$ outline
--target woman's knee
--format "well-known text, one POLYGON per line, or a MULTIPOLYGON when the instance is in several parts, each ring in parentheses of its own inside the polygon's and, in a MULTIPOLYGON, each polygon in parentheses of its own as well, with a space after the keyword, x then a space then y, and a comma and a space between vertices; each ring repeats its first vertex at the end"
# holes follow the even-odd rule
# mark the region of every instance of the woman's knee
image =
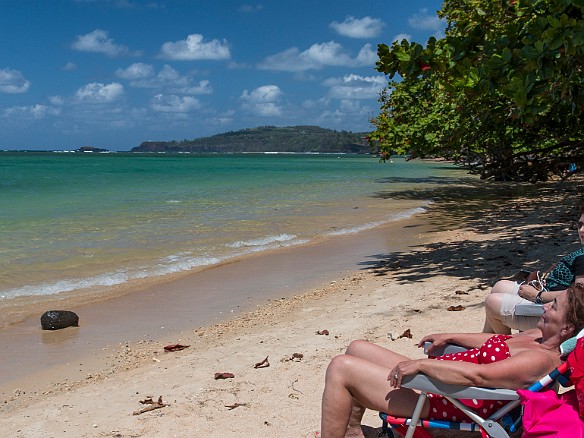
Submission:
POLYGON ((486 296, 485 301, 485 310, 487 314, 494 314, 498 315, 500 312, 502 300, 502 296, 496 293, 494 294, 490 294, 486 296))
POLYGON ((354 359, 351 355, 342 354, 334 357, 330 362, 327 368, 326 373, 326 382, 328 383, 334 381, 342 380, 346 380, 346 376, 349 375, 353 367, 354 359))
POLYGON ((345 354, 358 357, 362 357, 363 353, 371 349, 372 344, 370 342, 362 340, 353 340, 349 345, 345 353, 345 354))
POLYGON ((513 293, 516 291, 517 287, 517 283, 513 281, 507 280, 499 280, 493 287, 491 290, 490 295, 492 294, 509 293, 513 293))

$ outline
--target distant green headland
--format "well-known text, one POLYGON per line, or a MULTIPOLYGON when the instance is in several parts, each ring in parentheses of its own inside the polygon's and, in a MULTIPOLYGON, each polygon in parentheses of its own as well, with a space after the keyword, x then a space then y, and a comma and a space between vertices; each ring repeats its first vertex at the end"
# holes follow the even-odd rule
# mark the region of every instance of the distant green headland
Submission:
POLYGON ((314 126, 296 126, 286 127, 265 126, 218 134, 213 136, 181 141, 143 141, 139 146, 132 148, 131 152, 185 152, 200 153, 285 152, 308 153, 350 153, 367 154, 372 152, 368 143, 364 138, 368 133, 356 133, 345 131, 337 131, 314 126))

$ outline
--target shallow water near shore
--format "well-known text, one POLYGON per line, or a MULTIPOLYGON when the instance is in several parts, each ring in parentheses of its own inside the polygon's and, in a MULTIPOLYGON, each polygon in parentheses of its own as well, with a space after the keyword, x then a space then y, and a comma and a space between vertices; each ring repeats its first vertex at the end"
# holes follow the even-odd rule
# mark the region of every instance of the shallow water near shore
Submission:
MULTIPOLYGON (((315 245, 305 245, 277 250, 270 253, 252 255, 234 262, 186 275, 169 282, 157 282, 98 303, 84 305, 75 300, 66 300, 60 303, 80 315, 80 326, 53 332, 43 332, 40 328, 38 316, 32 316, 19 323, 0 330, 0 373, 3 377, 0 387, 0 394, 8 395, 16 388, 24 390, 33 383, 39 386, 39 379, 47 383, 62 380, 65 375, 68 382, 85 379, 91 362, 121 346, 142 341, 156 341, 177 342, 183 332, 230 319, 266 303, 317 287, 322 287, 353 272, 375 266, 389 252, 407 252, 419 245, 423 235, 433 228, 421 220, 411 219, 397 222, 353 235, 327 239, 315 245)), ((37 306, 39 315, 42 308, 37 306)))
POLYGON ((427 199, 397 199, 391 194, 414 187, 421 189, 465 174, 450 164, 430 162, 405 162, 402 158, 382 165, 373 157, 349 155, 183 155, 4 153, 0 155, 0 242, 0 303, 5 304, 16 299, 37 303, 68 293, 93 299, 117 286, 205 268, 250 254, 299 245, 338 235, 350 234, 415 215, 429 203, 427 199))

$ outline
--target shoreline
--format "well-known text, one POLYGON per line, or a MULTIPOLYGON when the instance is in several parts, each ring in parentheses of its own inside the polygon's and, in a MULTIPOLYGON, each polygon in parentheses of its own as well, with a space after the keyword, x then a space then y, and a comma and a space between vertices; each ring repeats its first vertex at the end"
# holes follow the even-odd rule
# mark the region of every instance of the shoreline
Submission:
MULTIPOLYGON (((181 352, 163 353, 164 342, 146 339, 132 343, 120 343, 103 352, 106 367, 100 371, 86 373, 88 364, 70 363, 70 369, 57 369, 53 378, 61 380, 47 389, 46 381, 30 382, 32 389, 12 388, 3 393, 1 427, 16 437, 65 436, 68 430, 78 436, 182 436, 196 434, 200 436, 260 436, 287 433, 293 436, 313 436, 319 427, 320 401, 326 366, 333 356, 343 351, 353 338, 368 339, 412 357, 422 357, 414 344, 425 334, 442 331, 480 331, 482 327, 482 304, 488 289, 497 279, 512 275, 521 267, 548 265, 577 242, 573 225, 577 204, 583 200, 578 191, 581 178, 570 182, 559 191, 552 183, 519 194, 508 187, 475 202, 470 194, 463 200, 445 196, 419 217, 419 222, 402 226, 420 240, 401 252, 370 253, 357 268, 338 271, 325 283, 309 285, 304 291, 288 287, 255 309, 249 308, 226 321, 173 333, 172 342, 191 346, 181 352), (160 396, 171 406, 138 416, 132 416, 144 396, 160 396), (232 372, 236 377, 226 380, 213 380, 214 372, 232 372), (270 367, 255 370, 252 366, 268 356, 270 367), (451 312, 446 309, 452 305, 463 305, 464 311, 451 312), (410 328, 413 338, 398 337, 410 328), (84 376, 79 379, 73 378, 75 369, 84 376), (315 334, 325 329, 331 333, 327 336, 315 334), (293 359, 293 353, 303 354, 302 359, 293 359)), ((364 421, 372 430, 380 424, 374 413, 368 413, 364 421)))
POLYGON ((59 377, 65 373, 74 381, 99 372, 99 362, 105 362, 102 352, 112 355, 120 345, 169 341, 194 328, 224 323, 276 300, 289 298, 300 292, 323 287, 355 271, 373 254, 407 251, 410 246, 417 245, 420 231, 428 228, 417 215, 355 234, 324 239, 319 242, 255 254, 199 271, 174 275, 169 279, 142 282, 138 287, 118 288, 104 297, 90 300, 66 298, 26 307, 27 315, 23 319, 0 330, 0 351, 12 360, 0 362, 0 373, 3 377, 0 387, 0 396, 7 397, 16 389, 29 393, 37 387, 40 380, 46 380, 49 386, 58 382, 59 377), (80 326, 54 331, 41 331, 39 318, 44 311, 53 309, 53 305, 76 312, 80 318, 80 326), (84 364, 77 367, 69 365, 75 362, 84 364))

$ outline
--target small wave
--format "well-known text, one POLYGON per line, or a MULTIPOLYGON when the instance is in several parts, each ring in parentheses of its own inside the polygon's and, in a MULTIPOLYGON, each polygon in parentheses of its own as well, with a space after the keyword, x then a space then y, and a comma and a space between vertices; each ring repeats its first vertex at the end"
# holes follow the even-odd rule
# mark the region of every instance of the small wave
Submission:
POLYGON ((276 236, 267 236, 262 238, 245 241, 237 241, 227 245, 228 247, 233 248, 252 247, 256 247, 267 246, 276 243, 285 243, 293 240, 297 237, 295 235, 285 234, 281 234, 276 236))
POLYGON ((44 284, 28 285, 22 287, 0 291, 0 300, 8 299, 25 296, 47 296, 56 295, 60 293, 99 287, 110 287, 122 284, 128 281, 160 276, 193 269, 199 267, 209 266, 220 263, 224 259, 217 257, 193 257, 186 254, 177 254, 158 261, 153 267, 147 268, 140 268, 132 270, 109 273, 83 279, 66 279, 44 284))
POLYGON ((326 236, 337 236, 349 234, 353 234, 380 226, 389 223, 409 218, 415 215, 426 211, 425 206, 431 205, 431 200, 422 206, 394 213, 389 215, 384 219, 367 223, 353 227, 336 230, 325 233, 326 236))

